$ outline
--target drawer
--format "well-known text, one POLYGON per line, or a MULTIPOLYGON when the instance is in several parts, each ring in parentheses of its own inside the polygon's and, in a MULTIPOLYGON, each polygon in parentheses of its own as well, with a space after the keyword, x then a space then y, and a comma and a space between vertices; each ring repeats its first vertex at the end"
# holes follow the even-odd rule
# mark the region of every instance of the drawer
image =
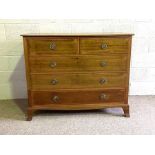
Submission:
POLYGON ((84 38, 80 38, 80 53, 83 54, 96 54, 113 53, 127 53, 129 49, 130 45, 129 43, 130 39, 126 37, 117 37, 119 38, 111 37, 95 37, 91 38, 87 37, 82 37, 84 38))
POLYGON ((127 69, 127 55, 125 54, 121 54, 117 55, 99 56, 67 56, 69 57, 65 56, 61 57, 62 56, 44 57, 30 57, 30 71, 33 73, 43 73, 57 71, 91 71, 95 70, 102 71, 126 71, 127 69))
POLYGON ((75 38, 69 37, 71 38, 62 38, 64 37, 58 38, 51 37, 47 38, 44 38, 40 37, 42 38, 38 38, 34 39, 36 38, 30 39, 28 40, 29 48, 30 55, 43 55, 60 54, 76 54, 78 50, 78 40, 75 38))
POLYGON ((126 79, 127 75, 124 73, 100 73, 93 72, 89 73, 65 73, 47 74, 31 74, 31 77, 32 89, 37 90, 47 90, 51 89, 52 90, 56 88, 57 89, 63 89, 68 88, 66 89, 75 88, 97 88, 116 87, 124 87, 126 83, 126 79))
POLYGON ((121 90, 117 89, 119 90, 100 90, 82 91, 52 91, 48 92, 44 91, 37 91, 32 93, 32 97, 33 105, 46 105, 53 104, 57 105, 66 104, 85 104, 106 103, 110 103, 110 102, 114 103, 123 102, 124 100, 125 92, 122 88, 121 90))

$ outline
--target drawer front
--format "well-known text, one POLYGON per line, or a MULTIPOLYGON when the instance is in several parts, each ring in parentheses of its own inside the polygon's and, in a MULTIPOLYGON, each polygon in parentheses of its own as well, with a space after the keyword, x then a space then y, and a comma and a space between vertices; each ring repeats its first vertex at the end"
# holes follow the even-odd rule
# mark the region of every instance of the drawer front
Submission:
POLYGON ((46 105, 53 104, 57 105, 62 104, 87 104, 104 103, 108 103, 113 102, 111 103, 117 102, 115 103, 121 102, 125 101, 124 100, 125 93, 124 90, 94 90, 92 91, 60 91, 62 92, 54 91, 49 92, 43 91, 37 91, 32 93, 33 105, 46 105))
POLYGON ((55 88, 61 89, 70 88, 97 88, 116 87, 122 87, 126 86, 126 81, 127 77, 125 73, 59 73, 55 74, 31 74, 31 77, 32 89, 37 90, 52 90, 55 88))
POLYGON ((78 40, 75 38, 39 38, 41 39, 37 38, 39 39, 30 39, 28 40, 30 55, 43 55, 60 54, 76 54, 78 50, 78 40))
POLYGON ((110 37, 104 38, 106 37, 102 37, 96 38, 98 37, 90 38, 84 37, 80 39, 80 53, 83 54, 96 54, 113 53, 127 53, 129 48, 129 38, 120 38, 110 37))
POLYGON ((33 73, 43 73, 57 71, 91 71, 95 70, 112 71, 126 71, 127 69, 127 55, 121 54, 117 55, 101 56, 72 56, 64 57, 66 56, 60 57, 61 56, 45 57, 31 57, 30 60, 30 71, 33 73))

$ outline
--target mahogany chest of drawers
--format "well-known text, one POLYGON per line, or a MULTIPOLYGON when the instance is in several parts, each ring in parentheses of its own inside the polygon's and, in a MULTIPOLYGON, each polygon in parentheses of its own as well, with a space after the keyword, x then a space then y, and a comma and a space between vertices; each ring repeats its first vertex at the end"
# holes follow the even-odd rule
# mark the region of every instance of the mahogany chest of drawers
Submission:
POLYGON ((124 112, 124 116, 129 117, 128 92, 129 86, 129 78, 130 60, 131 46, 132 34, 26 34, 21 36, 23 36, 25 60, 28 95, 28 115, 27 120, 31 120, 34 111, 39 110, 82 110, 99 109, 113 107, 122 107, 124 112))

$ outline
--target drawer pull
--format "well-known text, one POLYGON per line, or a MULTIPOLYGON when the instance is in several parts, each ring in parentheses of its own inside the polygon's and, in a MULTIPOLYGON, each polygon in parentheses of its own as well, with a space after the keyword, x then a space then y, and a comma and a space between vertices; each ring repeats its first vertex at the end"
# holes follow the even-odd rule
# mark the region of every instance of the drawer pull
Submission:
POLYGON ((100 99, 103 100, 108 99, 108 98, 106 94, 103 93, 100 95, 100 99))
POLYGON ((51 69, 52 68, 56 67, 57 63, 56 62, 52 62, 50 65, 51 69))
POLYGON ((105 49, 109 46, 107 44, 103 43, 102 45, 101 43, 101 48, 104 49, 105 49))
POLYGON ((57 103, 60 99, 58 96, 55 96, 52 98, 53 102, 57 103))
POLYGON ((53 50, 55 50, 56 46, 56 45, 53 41, 50 45, 50 49, 53 50))
POLYGON ((105 61, 101 61, 100 64, 101 67, 105 67, 107 64, 105 61))
POLYGON ((53 85, 54 85, 58 84, 58 80, 54 79, 51 81, 52 86, 53 85))
POLYGON ((100 84, 104 84, 106 81, 106 79, 102 79, 98 82, 100 82, 100 84))

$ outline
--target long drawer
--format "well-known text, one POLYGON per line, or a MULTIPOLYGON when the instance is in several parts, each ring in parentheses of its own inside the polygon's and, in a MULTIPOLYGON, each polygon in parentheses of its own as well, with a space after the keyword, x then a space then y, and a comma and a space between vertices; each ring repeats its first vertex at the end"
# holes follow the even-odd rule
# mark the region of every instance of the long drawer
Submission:
POLYGON ((28 40, 29 48, 29 52, 30 56, 33 55, 47 55, 64 54, 76 54, 78 50, 78 42, 77 38, 71 37, 63 37, 59 38, 53 37, 49 37, 44 38, 36 38, 30 39, 28 40))
POLYGON ((126 71, 127 69, 127 55, 125 54, 117 54, 119 55, 114 55, 96 56, 63 56, 44 57, 30 57, 30 69, 31 73, 43 73, 57 71, 91 71, 95 70, 97 71, 101 70, 106 71, 126 71))
POLYGON ((112 102, 112 103, 123 102, 124 100, 125 91, 123 89, 117 90, 103 90, 81 91, 83 90, 78 91, 74 90, 75 91, 36 91, 32 93, 33 106, 34 105, 48 105, 52 104, 56 105, 67 104, 91 104, 100 103, 102 104, 112 102))
POLYGON ((126 85, 126 80, 127 75, 124 73, 105 73, 89 72, 87 73, 65 73, 47 74, 31 74, 31 79, 32 89, 39 90, 52 90, 56 88, 60 89, 71 88, 97 88, 116 87, 125 87, 126 85))
POLYGON ((115 38, 117 37, 92 37, 94 38, 87 37, 84 37, 80 38, 80 53, 83 54, 96 54, 113 53, 127 53, 130 45, 129 40, 129 38, 119 37, 115 38))

